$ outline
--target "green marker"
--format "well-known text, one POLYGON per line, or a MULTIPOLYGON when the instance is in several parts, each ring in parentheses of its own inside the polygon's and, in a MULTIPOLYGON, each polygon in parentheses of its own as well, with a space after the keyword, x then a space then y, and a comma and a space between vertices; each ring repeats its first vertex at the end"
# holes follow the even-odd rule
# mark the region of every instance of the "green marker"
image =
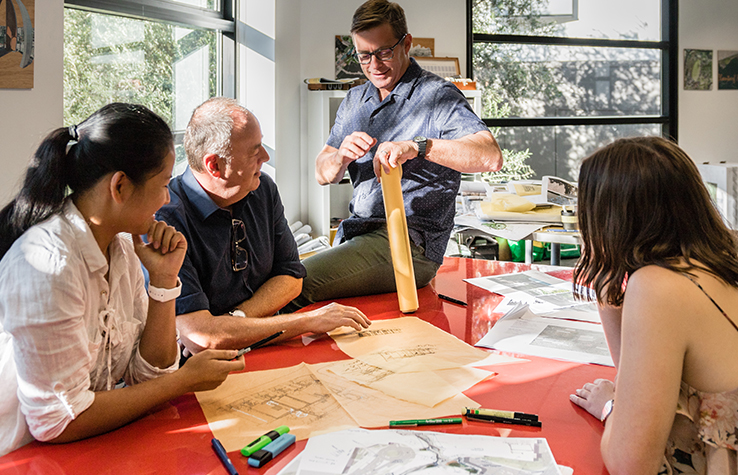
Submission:
POLYGON ((412 420, 389 421, 389 427, 411 427, 418 426, 435 425, 458 424, 462 424, 462 417, 456 418, 425 419, 412 420))
POLYGON ((250 457, 254 453, 263 448, 282 435, 289 432, 289 427, 283 425, 261 436, 247 445, 240 451, 243 456, 250 457))

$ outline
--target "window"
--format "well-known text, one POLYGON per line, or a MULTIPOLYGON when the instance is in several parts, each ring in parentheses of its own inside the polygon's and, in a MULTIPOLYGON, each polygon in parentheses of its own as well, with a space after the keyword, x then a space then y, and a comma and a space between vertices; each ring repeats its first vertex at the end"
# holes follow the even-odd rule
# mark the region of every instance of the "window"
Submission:
POLYGON ((617 138, 638 135, 657 135, 677 137, 676 0, 476 0, 467 0, 468 30, 468 76, 475 79, 483 97, 483 119, 493 130, 502 148, 514 152, 529 151, 527 162, 538 176, 555 175, 576 181, 581 160, 596 149, 617 138))
POLYGON ((205 100, 216 95, 234 96, 235 82, 233 75, 223 74, 224 70, 234 71, 235 53, 233 38, 235 26, 232 16, 232 0, 179 0, 172 2, 158 0, 96 1, 67 0, 65 4, 64 33, 64 119, 67 124, 79 123, 100 107, 111 102, 133 102, 145 105, 165 119, 174 131, 178 165, 184 163, 184 152, 181 144, 183 133, 193 109, 205 100))

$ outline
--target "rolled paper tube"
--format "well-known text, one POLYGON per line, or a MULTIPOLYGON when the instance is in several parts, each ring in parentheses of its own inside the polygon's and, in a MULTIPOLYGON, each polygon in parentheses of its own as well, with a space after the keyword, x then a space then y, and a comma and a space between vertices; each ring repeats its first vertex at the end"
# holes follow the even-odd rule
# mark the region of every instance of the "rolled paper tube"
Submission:
POLYGON ((419 307, 412 257, 401 185, 402 170, 400 164, 387 175, 381 166, 381 182, 386 216, 391 256, 393 265, 400 310, 404 313, 411 313, 416 311, 419 307))

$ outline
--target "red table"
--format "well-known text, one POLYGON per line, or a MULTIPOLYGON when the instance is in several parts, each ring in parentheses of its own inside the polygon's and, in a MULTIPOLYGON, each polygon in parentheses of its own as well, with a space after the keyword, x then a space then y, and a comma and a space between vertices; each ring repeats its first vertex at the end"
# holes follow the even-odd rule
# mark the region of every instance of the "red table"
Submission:
MULTIPOLYGON (((55 445, 34 442, 0 458, 0 474, 184 474, 226 474, 225 470, 210 446, 211 433, 194 395, 189 394, 174 400, 148 416, 113 432, 90 439, 69 444, 55 445)), ((583 384, 598 378, 614 379, 614 368, 519 355, 530 362, 492 367, 499 375, 472 388, 464 393, 485 407, 519 411, 538 414, 543 424, 542 428, 465 421, 461 426, 434 426, 418 429, 457 433, 520 437, 546 437, 558 463, 573 468, 576 475, 606 474, 600 455, 599 445, 603 427, 600 422, 569 402, 568 395, 583 384)), ((528 270, 531 265, 448 257, 432 283, 419 291, 420 308, 414 315, 472 344, 480 340, 502 315, 494 311, 502 297, 466 283, 461 279, 528 270), (438 299, 438 293, 468 302, 466 307, 438 299)), ((295 365, 301 362, 314 363, 348 358, 327 337, 305 347, 297 340, 257 350, 247 355, 247 370, 254 371, 295 365)), ((357 307, 373 320, 401 317, 395 293, 375 296, 344 299, 338 302, 357 307)), ((230 457, 240 474, 275 474, 304 448, 306 441, 300 441, 262 469, 251 468, 239 452, 229 453, 230 457)), ((571 270, 554 270, 550 267, 533 266, 561 278, 571 278, 571 270)))

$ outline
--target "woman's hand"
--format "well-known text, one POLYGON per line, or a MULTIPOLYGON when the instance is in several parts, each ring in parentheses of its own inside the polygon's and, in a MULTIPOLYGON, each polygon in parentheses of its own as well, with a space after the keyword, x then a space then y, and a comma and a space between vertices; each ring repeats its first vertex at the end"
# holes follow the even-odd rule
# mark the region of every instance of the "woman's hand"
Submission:
POLYGON ((152 284, 157 287, 170 288, 175 286, 178 273, 183 263, 187 248, 187 243, 185 237, 173 227, 162 221, 154 221, 147 234, 148 243, 144 243, 140 236, 136 235, 132 236, 136 254, 149 273, 152 284))
POLYGON ((237 350, 217 350, 207 349, 189 358, 183 366, 178 371, 186 378, 186 382, 191 391, 203 391, 215 389, 224 381, 230 372, 243 370, 245 365, 243 356, 233 361, 237 354, 237 350))
POLYGON ((588 411, 592 415, 600 420, 605 403, 609 400, 614 399, 615 391, 615 384, 611 381, 604 379, 598 379, 591 383, 586 383, 581 389, 577 389, 574 394, 570 394, 570 400, 574 403, 588 411))

